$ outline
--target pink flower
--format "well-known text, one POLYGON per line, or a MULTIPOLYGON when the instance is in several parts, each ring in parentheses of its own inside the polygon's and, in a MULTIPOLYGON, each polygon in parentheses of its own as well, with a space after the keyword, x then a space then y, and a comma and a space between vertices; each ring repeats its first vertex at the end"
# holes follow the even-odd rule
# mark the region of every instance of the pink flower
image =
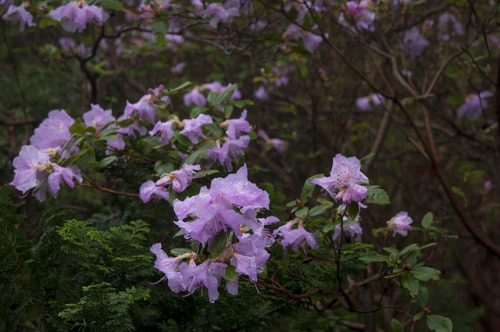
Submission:
POLYGON ((19 22, 20 24, 20 31, 23 31, 26 25, 32 27, 36 25, 33 21, 33 17, 31 13, 28 12, 22 4, 20 6, 10 5, 6 13, 2 16, 4 20, 14 23, 19 22))
POLYGON ((410 225, 413 221, 411 217, 409 217, 407 212, 406 211, 402 211, 397 214, 392 219, 387 222, 388 226, 388 228, 393 230, 394 231, 393 235, 394 237, 396 233, 398 233, 403 236, 407 236, 408 232, 409 231, 413 229, 410 225))
POLYGON ((355 157, 351 157, 347 158, 339 154, 334 157, 331 173, 329 177, 325 177, 313 179, 311 182, 324 188, 329 193, 331 197, 338 201, 341 200, 345 205, 352 201, 359 202, 366 198, 368 191, 366 187, 358 184, 361 183, 368 183, 368 178, 360 170, 360 161, 355 157), (333 193, 338 190, 337 194, 333 193))
POLYGON ((50 12, 49 16, 53 19, 61 22, 62 26, 66 31, 73 32, 82 32, 86 27, 87 22, 94 22, 100 25, 109 18, 109 15, 100 7, 93 5, 88 5, 83 1, 79 2, 70 2, 55 9, 50 12))

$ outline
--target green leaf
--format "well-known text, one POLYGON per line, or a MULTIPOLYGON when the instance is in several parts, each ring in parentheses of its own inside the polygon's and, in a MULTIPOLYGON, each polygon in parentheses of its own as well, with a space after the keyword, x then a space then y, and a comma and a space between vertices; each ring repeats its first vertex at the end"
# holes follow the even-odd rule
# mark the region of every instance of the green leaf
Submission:
POLYGON ((427 326, 432 330, 436 331, 437 332, 451 332, 453 328, 453 326, 452 321, 448 318, 438 315, 428 315, 426 319, 427 326))
POLYGON ((426 308, 428 304, 428 301, 429 297, 427 288, 425 286, 421 285, 419 289, 419 292, 416 298, 415 298, 417 305, 418 305, 422 308, 426 308))
POLYGON ((294 201, 291 201, 286 204, 286 207, 294 207, 298 204, 297 203, 294 199, 294 201))
POLYGON ((156 18, 153 22, 151 26, 153 34, 156 36, 165 36, 168 32, 169 23, 168 22, 166 19, 156 18))
POLYGON ((231 282, 235 282, 238 277, 238 273, 236 271, 236 267, 232 265, 230 265, 224 270, 223 275, 223 277, 226 281, 231 282))
POLYGON ((309 216, 314 217, 322 214, 325 212, 333 206, 333 202, 325 200, 322 204, 314 207, 309 211, 309 216))
POLYGON ((416 321, 420 320, 424 315, 424 312, 421 311, 414 315, 413 319, 416 321))
POLYGON ((218 105, 216 104, 217 96, 220 94, 216 92, 211 92, 207 97, 207 101, 212 105, 218 105))
POLYGON ((402 324, 397 320, 392 318, 391 325, 392 332, 404 332, 404 328, 402 324))
POLYGON ((433 220, 433 216, 432 212, 427 212, 424 216, 421 222, 422 226, 424 229, 428 229, 431 224, 432 224, 433 220))
POLYGON ((300 197, 301 202, 305 204, 307 201, 311 196, 314 190, 315 186, 316 185, 311 182, 312 179, 323 177, 323 174, 317 174, 310 177, 305 181, 300 197))
POLYGON ((365 200, 365 203, 369 203, 383 205, 390 204, 390 200, 389 197, 385 191, 378 186, 374 185, 372 186, 367 186, 368 192, 367 196, 365 200))
POLYGON ((173 135, 176 140, 183 145, 187 147, 191 147, 193 144, 190 139, 183 135, 178 131, 174 131, 174 133, 173 135))
POLYGON ((204 113, 208 110, 210 109, 206 107, 195 107, 191 110, 190 114, 190 118, 196 118, 199 114, 204 113))
POLYGON ((374 254, 376 255, 366 256, 362 256, 358 258, 363 261, 368 263, 371 262, 384 262, 388 260, 388 258, 389 257, 378 254, 374 254))
POLYGON ((94 161, 95 161, 95 152, 92 146, 88 145, 89 144, 84 144, 83 149, 82 147, 83 157, 86 163, 88 163, 94 161))
POLYGON ((231 105, 225 105, 224 110, 226 120, 230 118, 233 111, 233 106, 231 105))
POLYGON ((432 279, 435 280, 439 280, 439 274, 442 273, 438 270, 433 268, 427 267, 418 267, 413 270, 412 269, 412 273, 416 279, 418 279, 422 281, 427 281, 432 279))
POLYGON ((347 207, 347 215, 348 215, 350 219, 354 220, 357 216, 359 212, 359 203, 357 202, 351 202, 347 207))
POLYGON ((419 287, 420 285, 418 281, 410 277, 412 276, 405 276, 402 281, 402 283, 403 287, 409 291, 411 297, 413 297, 417 296, 419 292, 419 287))
POLYGON ((411 244, 405 247, 405 248, 401 250, 398 256, 401 257, 408 253, 409 252, 415 249, 416 248, 418 248, 418 245, 416 244, 411 244))
POLYGON ((237 87, 237 84, 231 84, 227 89, 216 97, 215 104, 213 105, 218 105, 227 102, 231 98, 234 92, 237 87))
POLYGON ((177 234, 174 234, 173 238, 180 236, 183 236, 184 235, 184 231, 181 229, 180 230, 175 233, 177 234))
POLYGON ((171 252, 174 256, 178 256, 188 253, 190 249, 184 248, 175 248, 171 250, 171 252))
POLYGON ((96 3, 101 7, 108 9, 120 11, 123 11, 123 6, 120 2, 113 0, 101 0, 96 3))
POLYGON ((161 175, 170 173, 175 170, 173 164, 170 163, 164 164, 160 161, 157 161, 154 166, 154 169, 157 174, 161 175))
POLYGON ((399 250, 395 248, 390 247, 386 247, 382 249, 387 252, 396 257, 400 256, 399 255, 399 250))
POLYGON ((308 207, 304 207, 302 208, 301 208, 297 211, 295 213, 296 217, 300 218, 304 218, 303 219, 307 217, 307 212, 308 214, 309 209, 308 207))
POLYGON ((191 82, 187 81, 186 82, 170 90, 167 90, 169 91, 165 93, 168 95, 171 95, 176 93, 188 86, 191 85, 191 82))
POLYGON ((253 101, 249 100, 237 100, 239 101, 235 101, 231 104, 238 108, 241 108, 247 105, 251 105, 250 106, 254 104, 253 101))
POLYGON ((197 172, 195 178, 200 178, 210 175, 215 174, 219 172, 218 170, 205 170, 207 171, 203 171, 197 172))
POLYGON ((105 158, 100 161, 99 162, 99 168, 103 168, 109 165, 114 162, 117 158, 117 157, 112 155, 112 156, 105 157, 105 158))
POLYGON ((464 198, 466 198, 465 194, 464 193, 460 188, 456 187, 451 187, 452 191, 456 194, 464 198))
POLYGON ((205 148, 200 148, 195 151, 185 160, 185 164, 192 165, 199 159, 206 159, 206 157, 207 157, 205 148))

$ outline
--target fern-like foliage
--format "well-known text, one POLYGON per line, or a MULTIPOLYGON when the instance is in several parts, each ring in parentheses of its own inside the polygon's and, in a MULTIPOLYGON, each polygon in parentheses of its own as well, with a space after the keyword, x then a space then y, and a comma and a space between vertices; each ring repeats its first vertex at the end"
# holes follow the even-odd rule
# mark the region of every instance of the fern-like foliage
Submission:
POLYGON ((83 269, 86 280, 103 281, 117 279, 115 283, 121 281, 122 278, 130 279, 149 276, 153 274, 153 257, 144 246, 149 229, 148 224, 141 220, 133 221, 128 225, 123 225, 119 227, 112 227, 107 231, 96 230, 90 222, 72 219, 66 222, 63 227, 59 228, 58 232, 65 241, 61 249, 68 254, 75 256, 78 263, 83 269))
POLYGON ((77 304, 67 304, 65 310, 58 314, 63 320, 71 324, 72 329, 90 331, 129 331, 134 329, 131 318, 127 316, 129 307, 135 301, 148 298, 150 291, 146 289, 132 287, 123 291, 117 291, 108 283, 104 282, 99 284, 83 287, 83 295, 77 304))

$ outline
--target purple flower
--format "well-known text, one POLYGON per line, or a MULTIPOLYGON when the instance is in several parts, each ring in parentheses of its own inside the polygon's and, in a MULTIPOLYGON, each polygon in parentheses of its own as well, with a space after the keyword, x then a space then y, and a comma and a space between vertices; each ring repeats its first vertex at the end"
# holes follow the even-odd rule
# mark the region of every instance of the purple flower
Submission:
POLYGON ((191 119, 183 120, 184 126, 183 130, 180 133, 189 138, 193 144, 197 144, 199 140, 199 137, 205 138, 202 131, 202 127, 203 125, 212 123, 212 119, 210 116, 203 114, 199 114, 195 119, 191 119))
POLYGON ((155 268, 164 273, 168 281, 168 285, 171 290, 176 293, 185 290, 182 274, 177 271, 179 266, 182 261, 183 257, 169 257, 161 248, 161 243, 155 243, 149 250, 156 255, 157 259, 154 264, 155 268))
POLYGON ((230 261, 232 265, 236 267, 236 272, 240 275, 247 275, 250 279, 250 281, 255 282, 257 281, 257 275, 263 272, 265 264, 270 256, 270 255, 265 248, 270 246, 273 242, 272 240, 268 240, 258 235, 253 234, 243 238, 237 243, 233 245, 234 251, 233 256, 230 261))
POLYGON ((40 185, 44 179, 48 176, 47 183, 43 183, 35 195, 39 201, 45 200, 45 193, 47 186, 55 199, 60 188, 60 183, 64 182, 73 189, 74 187, 73 178, 76 178, 80 183, 82 179, 80 171, 72 166, 62 167, 50 161, 50 156, 31 145, 22 147, 18 157, 14 159, 13 163, 15 175, 14 179, 10 184, 24 193, 30 189, 34 188, 40 185))
POLYGON ((403 236, 407 236, 408 232, 409 231, 413 229, 410 225, 413 221, 411 217, 409 217, 407 212, 406 211, 402 211, 397 214, 392 219, 387 222, 388 226, 388 228, 393 230, 394 231, 393 235, 394 237, 396 233, 398 233, 403 236))
POLYGON ((129 118, 134 117, 138 118, 139 120, 146 121, 150 123, 155 123, 156 113, 157 109, 155 104, 149 99, 149 95, 145 95, 137 103, 131 104, 128 100, 124 111, 124 115, 129 118))
POLYGON ((239 158, 237 157, 244 154, 243 148, 244 149, 247 147, 251 139, 249 135, 244 135, 237 139, 220 139, 216 141, 216 147, 209 147, 205 148, 207 155, 207 159, 210 165, 217 161, 221 165, 225 167, 228 172, 232 171, 232 160, 239 158), (221 145, 221 141, 225 142, 221 145))
POLYGON ((428 40, 421 36, 419 28, 415 26, 408 30, 404 32, 403 40, 402 49, 409 54, 412 59, 422 54, 424 51, 430 44, 428 40))
POLYGON ((366 198, 368 191, 366 187, 359 185, 359 183, 368 183, 368 179, 360 170, 360 161, 355 157, 346 158, 338 153, 333 160, 333 166, 329 177, 325 177, 313 179, 311 182, 324 188, 332 198, 338 201, 341 200, 345 205, 353 201, 359 202, 366 198), (334 191, 339 189, 339 191, 334 197, 334 191))
POLYGON ((72 166, 64 167, 66 168, 60 166, 56 164, 52 164, 53 172, 49 175, 47 180, 49 189, 54 198, 57 198, 57 193, 60 189, 60 183, 65 182, 70 188, 74 188, 73 178, 77 179, 80 182, 82 182, 82 178, 79 170, 72 166))
POLYGON ((287 146, 286 145, 286 141, 281 139, 275 138, 271 139, 263 129, 259 129, 258 132, 258 136, 263 139, 264 139, 266 143, 272 145, 279 153, 284 154, 286 150, 287 146))
MULTIPOLYGON (((188 64, 185 62, 180 62, 175 65, 171 67, 171 70, 172 74, 177 75, 181 75, 183 71, 184 67, 188 64)), ((179 36, 175 35, 173 35, 177 37, 179 36)), ((182 39, 182 36, 181 37, 182 39)))
POLYGON ((278 235, 282 237, 281 243, 283 247, 287 247, 288 245, 292 245, 292 250, 298 251, 300 244, 305 240, 308 245, 313 249, 319 248, 319 233, 310 233, 306 231, 300 221, 297 229, 291 229, 296 222, 289 222, 273 231, 273 236, 278 236, 278 235))
POLYGON ((212 262, 208 260, 197 266, 192 259, 189 264, 182 263, 179 268, 183 278, 183 283, 187 291, 191 293, 204 286, 207 288, 210 302, 214 303, 217 299, 219 295, 218 288, 224 271, 227 266, 225 263, 212 262))
MULTIPOLYGON (((151 200, 152 196, 155 197, 161 198, 165 200, 169 200, 169 195, 164 186, 160 182, 160 186, 154 182, 150 180, 142 184, 140 188, 140 194, 139 196, 145 204, 146 203, 150 200, 151 200)), ((160 181, 158 179, 157 183, 160 181)))
POLYGON ((34 146, 31 145, 27 146, 26 145, 21 148, 19 155, 13 161, 15 176, 13 180, 10 184, 24 193, 29 190, 38 186, 47 175, 47 171, 51 166, 50 157, 45 153, 39 150, 34 146))
POLYGON ((260 86, 254 93, 254 95, 257 99, 262 100, 267 100, 269 96, 266 90, 263 86, 260 86))
POLYGON ((239 119, 231 119, 227 120, 221 124, 221 127, 227 126, 226 133, 228 138, 233 140, 238 138, 243 133, 249 133, 252 129, 249 123, 245 120, 247 115, 247 110, 245 109, 242 113, 239 119))
POLYGON ((75 121, 63 110, 53 110, 48 113, 48 118, 44 120, 34 132, 34 134, 30 139, 30 143, 37 148, 41 150, 45 150, 51 148, 58 150, 64 146, 71 136, 69 129, 75 121))
POLYGON ((240 228, 243 223, 256 233, 262 231, 263 225, 255 219, 255 210, 269 208, 269 195, 247 179, 247 170, 246 165, 238 170, 236 174, 231 174, 224 178, 217 178, 212 180, 211 189, 204 187, 200 189, 200 194, 188 198, 183 201, 176 199, 173 203, 174 212, 179 220, 175 222, 184 232, 186 239, 192 238, 203 244, 208 241, 209 245, 218 233, 228 227, 232 229, 238 237, 242 236, 240 228), (183 221, 189 216, 195 217, 193 221, 189 222, 183 221), (240 213, 236 212, 235 208, 239 210, 240 213))
POLYGON ((26 25, 32 27, 36 25, 33 21, 33 15, 26 10, 23 4, 19 5, 21 6, 10 5, 7 11, 3 16, 3 19, 9 22, 14 23, 20 22, 20 31, 23 31, 26 25))
POLYGON ((91 110, 83 114, 83 119, 86 125, 86 126, 90 126, 95 127, 98 131, 108 122, 115 121, 114 117, 111 110, 104 110, 98 105, 91 104, 91 110))
POLYGON ((194 105, 200 107, 206 105, 207 100, 205 96, 200 92, 198 87, 196 87, 190 92, 184 95, 183 99, 185 107, 186 106, 194 105))
POLYGON ((195 171, 201 170, 200 165, 192 165, 184 164, 182 169, 175 171, 171 172, 168 176, 163 177, 157 181, 156 185, 163 185, 172 184, 173 190, 179 193, 183 191, 191 184, 192 180, 196 175, 195 171))
MULTIPOLYGON (((83 119, 86 125, 94 127, 100 132, 105 124, 116 121, 115 117, 112 114, 112 110, 104 110, 98 105, 91 104, 91 110, 83 114, 83 119)), ((107 150, 110 154, 114 150, 123 150, 125 146, 125 143, 121 137, 117 137, 119 138, 107 140, 108 147, 112 149, 107 150)), ((109 124, 105 129, 118 128, 115 124, 109 124)))
POLYGON ((237 8, 233 7, 227 9, 220 5, 215 3, 212 3, 207 7, 203 13, 203 18, 209 18, 210 20, 209 24, 213 27, 216 28, 219 22, 228 23, 231 18, 234 17, 240 16, 237 8))
POLYGON ((464 35, 464 29, 461 22, 451 13, 445 12, 439 18, 439 30, 438 39, 444 41, 448 41, 450 38, 450 34, 453 29, 455 34, 460 36, 464 35))
POLYGON ((295 24, 290 24, 284 34, 285 38, 288 38, 296 40, 301 39, 305 48, 311 53, 318 47, 322 40, 322 37, 314 34, 308 31, 305 31, 295 24))
MULTIPOLYGON (((356 223, 350 226, 346 226, 344 225, 343 229, 346 236, 350 237, 354 237, 357 234, 362 234, 363 231, 359 223, 359 222, 356 223)), ((334 240, 338 238, 341 232, 341 225, 337 224, 334 231, 333 238, 334 240)), ((349 219, 345 217, 345 222, 349 219)))
POLYGON ((156 123, 152 131, 149 132, 150 135, 155 135, 159 133, 160 138, 159 140, 161 144, 165 144, 169 142, 172 138, 173 137, 173 133, 172 126, 174 122, 174 120, 170 120, 166 122, 160 122, 156 123))
POLYGON ((491 92, 486 90, 478 94, 472 95, 466 98, 465 103, 458 108, 457 113, 458 117, 465 117, 471 120, 473 120, 481 114, 483 109, 486 109, 488 105, 485 98, 489 98, 493 96, 491 92))
POLYGON ((109 15, 101 8, 94 5, 88 5, 83 1, 81 2, 70 2, 55 9, 50 12, 49 16, 53 19, 61 22, 62 26, 66 31, 73 32, 82 32, 86 27, 87 22, 94 22, 100 25, 109 18, 109 15), (81 7, 77 4, 81 3, 81 7))
POLYGON ((372 106, 377 106, 384 102, 385 98, 380 94, 370 94, 370 95, 356 99, 356 105, 359 109, 363 111, 367 111, 372 110, 372 106))
MULTIPOLYGON (((354 1, 348 1, 345 6, 345 12, 348 18, 354 21, 357 30, 363 30, 374 31, 375 29, 374 22, 376 18, 376 14, 370 10, 370 5, 371 1, 365 0, 358 3, 354 1)), ((356 30, 345 20, 344 13, 341 13, 339 17, 339 23, 344 26, 352 30, 356 30)))

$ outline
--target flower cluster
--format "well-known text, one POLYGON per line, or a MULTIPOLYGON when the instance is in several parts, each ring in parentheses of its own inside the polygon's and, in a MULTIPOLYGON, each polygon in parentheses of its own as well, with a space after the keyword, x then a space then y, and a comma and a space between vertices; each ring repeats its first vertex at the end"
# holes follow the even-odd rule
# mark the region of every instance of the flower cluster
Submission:
POLYGON ((62 26, 66 31, 73 32, 82 32, 86 27, 87 22, 94 22, 100 25, 110 17, 102 8, 95 5, 89 5, 83 0, 73 2, 70 2, 55 9, 50 12, 49 16, 53 19, 61 22, 62 26))
POLYGON ((376 14, 371 11, 371 0, 364 0, 359 2, 352 1, 348 1, 345 5, 345 16, 342 12, 339 17, 339 23, 347 28, 360 31, 363 30, 374 31, 375 29, 374 22, 376 18, 376 14), (355 28, 350 25, 346 19, 346 15, 348 19, 353 21, 355 25, 355 28))
MULTIPOLYGON (((158 257, 154 266, 166 275, 170 289, 175 292, 184 291, 191 293, 202 286, 207 287, 210 301, 214 302, 218 297, 218 289, 225 269, 232 265, 237 276, 245 275, 253 282, 257 282, 257 275, 262 272, 269 255, 266 249, 274 242, 264 226, 270 223, 277 222, 277 218, 272 217, 264 218, 257 218, 257 214, 263 209, 269 209, 269 195, 247 179, 247 167, 245 165, 234 174, 230 174, 225 178, 217 178, 212 180, 210 189, 203 187, 198 195, 188 198, 183 201, 176 199, 173 203, 173 207, 178 220, 174 223, 183 230, 186 239, 195 240, 203 246, 210 248, 216 241, 220 241, 219 233, 225 232, 223 249, 219 252, 212 253, 211 257, 198 265, 194 262, 200 257, 193 253, 173 258, 168 257, 161 249, 161 244, 154 244, 151 250, 158 257), (231 241, 233 233, 236 237, 235 242, 231 241), (185 258, 189 258, 189 263, 183 262, 185 258)), ((229 293, 236 295, 238 290, 238 277, 226 280, 226 287, 229 293)))
POLYGON ((196 175, 196 171, 201 170, 200 165, 192 165, 184 164, 181 169, 172 172, 168 174, 163 174, 161 178, 155 182, 150 180, 142 184, 140 188, 140 197, 145 204, 155 196, 162 199, 167 200, 169 199, 169 195, 166 189, 166 185, 171 185, 173 190, 178 193, 182 192, 191 184, 192 180, 196 175))
POLYGON ((250 125, 246 120, 247 111, 244 109, 239 119, 230 119, 220 124, 220 128, 226 128, 226 136, 219 138, 216 142, 216 146, 206 148, 207 156, 210 165, 217 161, 221 165, 225 167, 228 171, 232 171, 232 159, 236 159, 238 156, 243 155, 243 149, 247 147, 251 139, 249 135, 242 135, 249 133, 252 129, 250 125))
POLYGON ((366 198, 368 191, 366 187, 358 184, 363 183, 368 183, 368 179, 360 170, 361 167, 360 162, 356 157, 351 157, 347 158, 339 154, 334 157, 330 176, 313 179, 311 182, 324 188, 332 198, 338 201, 341 200, 345 205, 352 201, 359 202, 366 198), (335 194, 336 189, 339 191, 335 194))

